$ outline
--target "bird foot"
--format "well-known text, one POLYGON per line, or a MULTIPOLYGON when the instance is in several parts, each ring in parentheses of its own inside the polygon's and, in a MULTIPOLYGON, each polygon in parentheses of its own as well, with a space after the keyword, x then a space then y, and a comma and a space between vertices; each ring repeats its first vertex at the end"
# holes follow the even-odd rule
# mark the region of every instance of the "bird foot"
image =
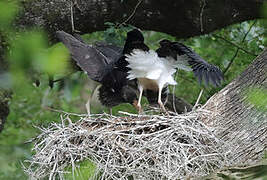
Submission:
POLYGON ((160 100, 158 103, 162 112, 166 114, 168 117, 169 115, 169 114, 164 105, 160 100))
POLYGON ((140 107, 138 111, 139 116, 140 115, 143 115, 144 113, 143 109, 140 107))
POLYGON ((139 115, 143 114, 143 110, 140 104, 137 104, 139 103, 135 100, 133 103, 133 105, 138 112, 139 115))

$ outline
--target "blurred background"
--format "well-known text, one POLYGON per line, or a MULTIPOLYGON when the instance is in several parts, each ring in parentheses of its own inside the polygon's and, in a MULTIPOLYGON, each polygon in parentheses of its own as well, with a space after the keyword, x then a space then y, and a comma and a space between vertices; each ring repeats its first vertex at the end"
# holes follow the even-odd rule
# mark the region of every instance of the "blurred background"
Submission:
MULTIPOLYGON (((51 123, 60 121, 59 113, 51 111, 50 108, 56 109, 69 112, 82 113, 86 113, 85 105, 90 93, 88 90, 87 78, 86 74, 79 72, 75 72, 71 67, 69 54, 67 50, 61 43, 55 44, 51 44, 46 34, 43 30, 34 28, 25 30, 11 28, 16 15, 20 10, 19 4, 5 1, 0 1, 0 44, 8 44, 7 48, 0 50, 1 55, 7 62, 9 71, 0 74, 0 89, 13 89, 5 98, 10 98, 9 104, 10 112, 6 122, 4 130, 0 133, 0 179, 27 179, 26 175, 23 173, 22 164, 24 160, 31 157, 31 150, 32 144, 26 142, 38 135, 39 130, 35 127, 47 126, 51 123), (55 80, 65 78, 53 84, 53 89, 50 80, 53 75, 55 80)), ((196 101, 201 89, 205 89, 200 100, 201 105, 205 103, 207 99, 217 92, 239 75, 266 46, 267 40, 264 20, 253 20, 230 26, 210 34, 186 39, 176 39, 175 37, 162 33, 150 31, 144 31, 145 43, 152 49, 157 49, 159 40, 166 39, 182 42, 193 49, 207 61, 218 66, 223 71, 225 78, 222 86, 218 88, 206 87, 199 84, 191 72, 187 72, 179 71, 176 77, 178 84, 174 90, 177 97, 181 97, 193 105, 196 101)), ((99 41, 103 41, 115 44, 119 46, 123 46, 127 32, 134 27, 130 26, 122 26, 118 28, 115 24, 107 23, 108 28, 104 31, 82 35, 86 42, 91 43, 99 41)), ((124 104, 113 108, 113 114, 117 115, 117 110, 132 112, 136 112, 129 104, 124 104)), ((102 110, 92 108, 94 113, 101 113, 102 110)))

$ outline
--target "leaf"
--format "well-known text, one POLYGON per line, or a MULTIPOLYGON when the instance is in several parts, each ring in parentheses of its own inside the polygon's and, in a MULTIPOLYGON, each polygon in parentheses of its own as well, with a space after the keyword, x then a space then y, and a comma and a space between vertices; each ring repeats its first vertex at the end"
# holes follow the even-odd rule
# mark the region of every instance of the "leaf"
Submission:
POLYGON ((71 165, 65 168, 66 171, 71 173, 65 174, 65 179, 68 180, 73 180, 71 179, 80 180, 87 180, 91 178, 95 175, 96 171, 96 166, 89 160, 85 160, 81 162, 75 164, 75 166, 77 166, 74 171, 74 174, 72 174, 72 167, 71 165))
POLYGON ((0 28, 5 28, 10 25, 13 20, 14 20, 15 16, 18 12, 19 9, 17 4, 16 1, 10 1, 12 2, 8 1, 10 2, 1 1, 0 4, 0 28))

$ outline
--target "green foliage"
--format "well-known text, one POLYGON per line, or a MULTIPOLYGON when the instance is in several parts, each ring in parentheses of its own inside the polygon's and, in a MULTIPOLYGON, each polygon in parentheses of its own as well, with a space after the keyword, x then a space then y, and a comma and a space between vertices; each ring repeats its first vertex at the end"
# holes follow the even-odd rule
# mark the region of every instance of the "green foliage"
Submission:
POLYGON ((244 22, 240 24, 236 24, 226 28, 224 28, 211 34, 198 37, 191 38, 184 41, 185 44, 191 47, 202 57, 209 62, 218 66, 223 71, 225 71, 231 60, 233 62, 229 69, 229 70, 224 73, 224 81, 222 87, 217 88, 209 87, 199 86, 195 78, 192 73, 181 73, 178 77, 178 81, 177 90, 177 94, 180 95, 193 104, 196 100, 198 94, 201 88, 204 88, 204 92, 200 102, 203 103, 216 92, 226 85, 239 75, 239 74, 245 70, 247 66, 251 63, 255 56, 247 53, 239 49, 236 57, 234 56, 238 48, 228 42, 218 37, 221 37, 232 42, 254 54, 260 54, 264 47, 264 41, 265 37, 263 37, 264 29, 262 25, 262 21, 257 20, 255 24, 254 23, 255 21, 244 22), (247 37, 244 39, 245 35, 247 37))
POLYGON ((264 5, 262 7, 261 13, 263 16, 263 17, 267 18, 267 2, 264 2, 264 5))
POLYGON ((40 61, 40 59, 43 59, 41 52, 43 50, 47 47, 46 45, 47 43, 44 37, 46 37, 41 32, 33 31, 29 31, 27 32, 17 33, 15 38, 10 38, 10 46, 11 50, 10 51, 10 55, 8 58, 12 67, 16 70, 20 69, 25 70, 31 67, 32 62, 36 60, 40 61))
POLYGON ((17 33, 16 38, 10 38, 10 48, 11 48, 8 59, 9 59, 12 70, 16 71, 21 70, 25 72, 33 73, 33 71, 38 72, 44 72, 50 74, 54 74, 59 72, 63 72, 65 71, 69 61, 69 55, 67 50, 65 46, 61 45, 54 46, 48 49, 47 48, 48 43, 46 37, 44 33, 40 31, 35 30, 33 31, 29 31, 25 32, 17 33))
POLYGON ((265 150, 264 153, 263 159, 267 160, 267 150, 265 150))
POLYGON ((26 85, 29 87, 25 93, 21 93, 15 90, 10 103, 10 112, 4 129, 0 137, 0 179, 27 179, 21 168, 21 162, 25 159, 30 158, 32 144, 24 143, 35 136, 40 132, 33 126, 47 126, 53 122, 60 122, 60 114, 53 112, 46 109, 47 106, 53 106, 53 108, 70 112, 82 113, 81 106, 83 107, 82 101, 79 93, 77 96, 77 91, 79 91, 79 85, 77 88, 78 90, 73 90, 70 94, 66 95, 64 90, 60 91, 57 90, 58 86, 51 90, 48 86, 47 81, 47 77, 42 76, 43 82, 40 87, 37 88, 30 84, 23 84, 22 89, 26 85))
POLYGON ((263 160, 260 163, 255 165, 243 167, 230 167, 224 168, 220 170, 217 172, 213 173, 210 175, 199 179, 207 180, 214 179, 227 180, 244 179, 249 180, 258 179, 263 180, 267 179, 267 160, 263 160))
POLYGON ((266 89, 252 88, 250 89, 246 92, 247 97, 247 101, 249 104, 253 104, 258 110, 265 111, 267 112, 267 91, 266 89))
POLYGON ((15 1, 11 1, 3 0, 5 1, 0 1, 0 31, 7 30, 9 27, 11 23, 15 17, 15 16, 18 12, 19 9, 18 6, 17 2, 14 0, 15 1))
POLYGON ((108 28, 104 31, 103 32, 103 39, 107 42, 118 45, 119 46, 123 46, 125 41, 127 32, 133 29, 135 27, 128 25, 130 26, 120 26, 118 29, 119 24, 109 23, 111 22, 107 22, 104 24, 108 26, 108 28))
POLYGON ((44 54, 43 52, 43 57, 42 59, 38 59, 33 62, 36 69, 39 69, 39 71, 48 73, 49 74, 54 74, 59 73, 66 74, 67 67, 69 66, 69 60, 70 58, 69 53, 66 47, 61 44, 49 48, 44 54))
POLYGON ((96 172, 96 166, 89 160, 85 160, 83 161, 75 164, 76 167, 73 170, 71 165, 65 168, 65 171, 70 173, 66 174, 65 175, 65 179, 68 180, 76 179, 77 180, 86 180, 94 177, 96 172))

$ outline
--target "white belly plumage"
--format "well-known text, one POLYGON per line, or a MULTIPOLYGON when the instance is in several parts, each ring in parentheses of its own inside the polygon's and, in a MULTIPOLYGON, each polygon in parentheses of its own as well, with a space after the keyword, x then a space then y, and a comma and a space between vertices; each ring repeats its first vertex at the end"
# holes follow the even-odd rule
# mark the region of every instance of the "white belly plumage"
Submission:
POLYGON ((162 102, 161 97, 161 92, 164 86, 171 85, 175 85, 177 84, 173 77, 173 75, 176 71, 177 66, 177 62, 173 61, 169 61, 165 58, 158 57, 158 55, 155 51, 151 50, 147 52, 139 50, 134 50, 130 55, 126 55, 126 60, 129 64, 128 67, 132 70, 129 70, 127 78, 131 80, 136 78, 138 81, 139 97, 137 106, 140 114, 142 110, 141 105, 141 99, 143 90, 147 89, 155 91, 158 91, 158 103, 163 110, 167 113, 167 112, 162 102))
POLYGON ((153 88, 156 90, 169 84, 173 85, 177 84, 172 75, 176 72, 175 65, 174 63, 170 62, 163 58, 158 57, 157 53, 155 51, 151 50, 147 52, 139 50, 134 50, 130 55, 126 55, 126 59, 129 63, 128 67, 132 69, 129 72, 128 79, 133 79, 137 78, 138 79, 140 84, 142 84, 143 88, 145 88, 149 89, 153 88), (155 88, 156 84, 157 85, 156 89, 155 88), (151 80, 150 82, 148 81, 151 80))

